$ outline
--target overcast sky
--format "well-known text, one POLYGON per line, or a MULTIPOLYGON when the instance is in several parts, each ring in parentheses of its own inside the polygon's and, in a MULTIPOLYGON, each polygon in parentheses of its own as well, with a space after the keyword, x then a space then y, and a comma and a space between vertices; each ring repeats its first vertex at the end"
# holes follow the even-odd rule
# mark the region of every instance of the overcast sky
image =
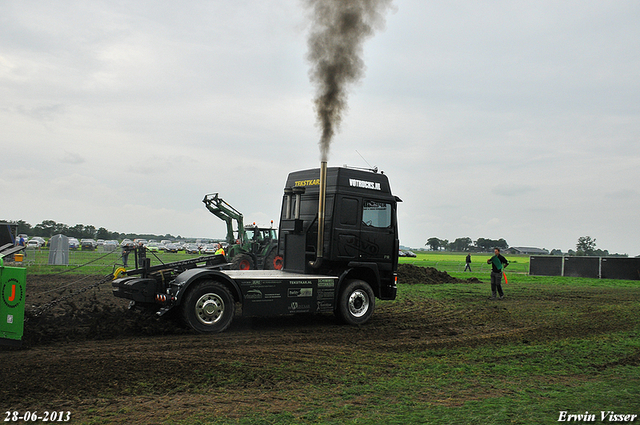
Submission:
MULTIPOLYGON (((313 107, 314 88, 309 81, 306 43, 309 27, 301 0, 188 1, 0 1, 0 139, 2 146, 1 219, 93 225, 113 231, 181 235, 187 237, 224 237, 225 225, 207 211, 201 201, 206 193, 216 192, 245 214, 245 221, 277 225, 284 182, 289 171, 319 166, 318 132, 313 107)), ((365 76, 350 92, 349 108, 331 148, 328 166, 377 166, 389 176, 393 192, 405 201, 399 207, 400 244, 421 248, 429 237, 453 240, 460 237, 506 239, 509 245, 573 250, 580 235, 594 237, 598 248, 634 256, 640 254, 638 211, 640 207, 640 3, 636 1, 454 1, 396 0, 384 27, 364 44, 365 76)))

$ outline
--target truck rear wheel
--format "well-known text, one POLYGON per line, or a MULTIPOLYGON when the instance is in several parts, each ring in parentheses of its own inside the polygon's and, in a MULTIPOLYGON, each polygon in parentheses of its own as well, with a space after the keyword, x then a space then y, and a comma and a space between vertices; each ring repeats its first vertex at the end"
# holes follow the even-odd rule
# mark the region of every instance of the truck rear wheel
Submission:
POLYGON ((375 296, 369 284, 361 280, 346 281, 346 285, 340 296, 339 301, 338 310, 339 316, 345 323, 353 325, 359 325, 367 322, 373 313, 375 306, 375 296))
POLYGON ((204 281, 196 285, 187 295, 181 306, 182 316, 186 324, 198 332, 205 333, 215 333, 224 331, 231 323, 233 319, 235 311, 235 306, 233 297, 227 288, 218 282, 212 281, 204 281))

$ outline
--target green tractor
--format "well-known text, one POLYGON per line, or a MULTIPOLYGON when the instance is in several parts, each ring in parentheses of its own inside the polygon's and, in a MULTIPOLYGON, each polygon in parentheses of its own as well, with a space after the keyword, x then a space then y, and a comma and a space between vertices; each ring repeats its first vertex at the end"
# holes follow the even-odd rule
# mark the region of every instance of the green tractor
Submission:
POLYGON ((227 228, 226 241, 228 245, 226 252, 227 259, 231 262, 233 269, 242 270, 260 269, 271 270, 280 270, 283 266, 283 258, 278 255, 278 238, 277 231, 273 227, 267 228, 261 228, 255 225, 244 225, 242 213, 218 196, 218 192, 205 195, 203 202, 208 210, 226 223, 227 228), (233 221, 237 222, 237 230, 233 230, 233 221))

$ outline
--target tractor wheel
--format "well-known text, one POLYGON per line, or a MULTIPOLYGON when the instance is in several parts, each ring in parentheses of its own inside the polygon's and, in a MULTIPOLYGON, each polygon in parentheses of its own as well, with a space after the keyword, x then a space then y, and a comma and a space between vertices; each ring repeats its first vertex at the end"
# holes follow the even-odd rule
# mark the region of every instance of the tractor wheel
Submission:
POLYGON ((268 270, 282 270, 284 262, 282 256, 278 255, 276 249, 273 249, 268 255, 265 260, 264 268, 268 270))
POLYGON ((249 255, 245 254, 238 254, 233 260, 232 265, 232 269, 237 270, 248 270, 255 269, 252 259, 249 255))
POLYGON ((231 323, 233 319, 235 311, 235 305, 233 297, 227 288, 218 282, 212 281, 203 281, 189 291, 181 306, 182 318, 188 326, 200 333, 216 333, 224 331, 231 323))
POLYGON ((369 284, 361 280, 351 280, 346 282, 346 285, 340 295, 337 312, 342 320, 346 323, 352 325, 360 325, 366 323, 373 313, 375 306, 375 296, 369 284))

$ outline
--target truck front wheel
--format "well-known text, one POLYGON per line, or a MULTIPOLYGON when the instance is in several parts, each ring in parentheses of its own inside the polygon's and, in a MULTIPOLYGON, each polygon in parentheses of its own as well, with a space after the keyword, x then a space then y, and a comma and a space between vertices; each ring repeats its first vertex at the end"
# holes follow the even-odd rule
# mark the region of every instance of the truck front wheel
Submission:
POLYGON ((361 280, 352 280, 347 282, 345 287, 340 296, 339 301, 338 310, 339 316, 345 323, 353 325, 358 325, 366 323, 373 313, 375 306, 375 296, 369 284, 361 280))
POLYGON ((223 285, 214 281, 203 281, 191 290, 187 295, 181 306, 182 314, 184 320, 187 325, 198 332, 205 333, 215 333, 224 331, 231 323, 233 319, 235 311, 235 306, 233 297, 227 288, 223 285))

